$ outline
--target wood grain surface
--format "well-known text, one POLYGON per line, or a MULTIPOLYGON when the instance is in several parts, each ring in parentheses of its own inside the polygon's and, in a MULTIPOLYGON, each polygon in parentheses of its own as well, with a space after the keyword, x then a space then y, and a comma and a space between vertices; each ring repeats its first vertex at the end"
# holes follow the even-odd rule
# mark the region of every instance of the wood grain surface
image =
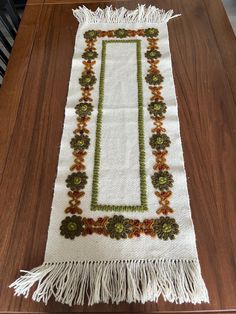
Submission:
MULTIPOLYGON (((45 313, 88 312, 149 313, 236 312, 236 192, 236 61, 236 48, 235 39, 222 5, 219 0, 162 0, 145 2, 166 9, 171 8, 183 15, 169 22, 169 31, 175 84, 178 102, 181 131, 192 211, 197 240, 197 245, 204 279, 209 290, 210 304, 193 305, 189 304, 178 305, 165 302, 161 299, 158 303, 109 305, 99 304, 92 307, 84 306, 69 307, 52 301, 46 306, 41 303, 36 303, 31 300, 13 296, 13 292, 7 286, 19 276, 19 269, 30 269, 42 263, 45 249, 52 197, 57 164, 72 57, 77 24, 71 12, 79 3, 56 0, 36 0, 30 0, 26 8, 0 94, 0 172, 1 176, 0 197, 0 313, 45 313)), ((88 7, 94 10, 98 5, 102 7, 112 4, 117 7, 124 6, 131 9, 137 6, 138 1, 134 0, 93 3, 85 0, 88 7)))

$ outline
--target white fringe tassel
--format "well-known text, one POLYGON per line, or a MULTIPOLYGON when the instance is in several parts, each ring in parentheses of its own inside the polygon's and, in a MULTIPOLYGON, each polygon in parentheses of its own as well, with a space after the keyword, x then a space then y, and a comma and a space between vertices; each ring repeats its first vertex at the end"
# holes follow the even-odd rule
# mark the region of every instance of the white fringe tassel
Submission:
POLYGON ((157 23, 155 24, 167 23, 171 19, 175 17, 180 16, 180 14, 173 15, 173 9, 166 12, 163 10, 151 5, 147 7, 144 5, 138 5, 138 8, 134 10, 127 10, 126 8, 122 7, 118 9, 113 9, 112 6, 108 6, 104 9, 98 8, 94 12, 90 10, 85 6, 81 6, 74 10, 73 11, 74 16, 75 16, 80 24, 89 23, 87 24, 102 23, 157 23))
POLYGON ((107 303, 110 301, 117 304, 123 301, 130 302, 139 302, 144 303, 148 301, 157 301, 161 294, 166 301, 180 303, 187 302, 194 303, 209 302, 208 295, 204 282, 202 278, 198 260, 140 260, 138 261, 133 260, 129 261, 96 261, 72 262, 44 263, 42 266, 35 268, 31 271, 22 271, 26 273, 9 286, 15 289, 15 295, 21 295, 28 297, 30 288, 38 281, 38 285, 32 297, 34 301, 47 303, 51 296, 54 296, 56 301, 64 304, 73 305, 83 305, 85 300, 91 305, 101 302, 107 303))

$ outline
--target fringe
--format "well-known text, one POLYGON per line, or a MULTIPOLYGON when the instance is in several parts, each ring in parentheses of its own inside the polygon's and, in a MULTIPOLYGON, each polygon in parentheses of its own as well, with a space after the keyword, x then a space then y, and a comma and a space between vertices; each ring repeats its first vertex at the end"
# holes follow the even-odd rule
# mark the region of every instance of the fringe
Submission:
POLYGON ((167 23, 171 19, 175 17, 180 16, 180 14, 173 15, 173 9, 166 12, 163 10, 151 5, 147 7, 144 5, 138 5, 137 9, 133 10, 127 10, 126 8, 122 7, 118 9, 113 9, 112 6, 108 6, 104 9, 98 8, 94 12, 90 10, 85 6, 81 6, 74 10, 73 11, 74 16, 75 16, 80 24, 109 23, 157 23, 155 24, 167 23))
POLYGON ((157 302, 160 295, 162 295, 165 301, 180 303, 189 302, 194 304, 204 302, 209 302, 208 293, 201 275, 200 265, 198 260, 170 260, 161 259, 157 260, 97 261, 71 262, 65 262, 45 263, 41 266, 29 271, 21 271, 26 273, 9 286, 15 289, 15 295, 21 295, 28 297, 30 288, 38 282, 37 287, 32 297, 34 301, 47 303, 51 296, 54 296, 56 301, 64 304, 73 305, 83 305, 86 299, 89 305, 101 302, 108 303, 110 301, 117 304, 123 301, 130 302, 139 302, 144 303, 148 301, 152 301, 157 302))

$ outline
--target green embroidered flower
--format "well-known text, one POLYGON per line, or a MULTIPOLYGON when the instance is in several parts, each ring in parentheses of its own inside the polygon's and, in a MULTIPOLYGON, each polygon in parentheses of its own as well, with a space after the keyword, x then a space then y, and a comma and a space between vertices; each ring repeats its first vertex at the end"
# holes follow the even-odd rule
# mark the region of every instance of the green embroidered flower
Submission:
POLYGON ((96 77, 94 75, 90 74, 83 74, 79 80, 80 85, 81 85, 86 87, 94 85, 96 81, 96 77))
POLYGON ((162 115, 166 112, 166 108, 167 108, 165 103, 160 101, 159 102, 157 101, 158 102, 153 102, 148 105, 148 109, 149 113, 154 115, 156 117, 160 116, 158 117, 164 116, 162 115))
POLYGON ((88 30, 90 31, 86 31, 84 34, 84 38, 87 39, 95 39, 97 37, 98 33, 97 31, 93 30, 88 30))
POLYGON ((127 37, 128 33, 129 32, 125 29, 117 29, 119 30, 115 30, 115 32, 114 32, 116 37, 120 38, 124 38, 127 37))
POLYGON ((87 178, 88 178, 85 172, 76 172, 78 173, 73 172, 72 174, 67 177, 66 182, 67 183, 66 186, 72 190, 73 191, 74 191, 78 190, 83 189, 87 182, 87 178))
POLYGON ((154 188, 157 188, 162 191, 165 190, 169 190, 169 188, 173 186, 173 178, 171 174, 167 171, 160 171, 155 173, 153 173, 155 174, 151 177, 154 188))
POLYGON ((150 73, 152 74, 147 74, 145 78, 146 82, 150 84, 151 85, 160 85, 163 81, 163 76, 161 74, 157 73, 150 73))
POLYGON ((121 215, 117 216, 116 214, 115 216, 109 219, 106 227, 109 234, 111 238, 115 238, 118 240, 122 238, 127 238, 127 235, 132 232, 131 231, 130 229, 131 225, 129 222, 129 219, 125 218, 121 215))
POLYGON ((147 28, 149 29, 145 29, 145 36, 150 37, 157 37, 159 33, 158 29, 154 28, 147 28))
POLYGON ((82 56, 82 58, 87 59, 85 60, 90 60, 94 59, 98 57, 98 53, 97 52, 92 50, 87 50, 89 51, 84 52, 82 56))
POLYGON ((153 228, 159 238, 162 239, 166 240, 171 239, 171 240, 175 239, 175 234, 176 236, 179 232, 179 226, 176 222, 174 218, 167 217, 163 217, 163 216, 158 219, 155 219, 153 224, 153 228))
POLYGON ((160 51, 153 49, 154 50, 150 50, 145 53, 145 57, 148 59, 156 59, 161 57, 161 55, 160 51))
POLYGON ((83 224, 82 217, 74 215, 72 216, 67 216, 61 223, 60 230, 60 234, 64 236, 66 238, 74 239, 76 236, 80 236, 80 235, 83 230, 84 222, 83 224))
POLYGON ((165 134, 153 134, 149 141, 150 145, 153 149, 162 150, 163 150, 170 145, 170 138, 165 134))
POLYGON ((71 147, 72 148, 76 150, 80 150, 79 151, 87 149, 89 147, 90 141, 89 137, 86 135, 75 135, 74 138, 72 138, 70 143, 71 147))
POLYGON ((92 111, 93 111, 93 107, 91 103, 80 103, 75 106, 76 111, 76 115, 77 114, 81 117, 86 117, 87 115, 91 115, 92 111))

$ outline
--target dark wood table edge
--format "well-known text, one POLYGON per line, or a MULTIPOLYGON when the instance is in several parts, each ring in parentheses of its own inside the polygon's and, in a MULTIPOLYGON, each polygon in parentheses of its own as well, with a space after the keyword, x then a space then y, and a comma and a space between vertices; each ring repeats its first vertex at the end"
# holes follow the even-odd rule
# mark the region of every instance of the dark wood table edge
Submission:
MULTIPOLYGON (((77 4, 78 6, 81 4, 85 5, 86 4, 90 4, 97 3, 97 1, 95 0, 80 0, 82 1, 76 0, 68 0, 70 1, 62 0, 58 0, 58 2, 43 0, 35 2, 28 2, 27 1, 26 6, 43 5, 70 5, 77 4), (46 1, 48 2, 45 2, 46 1)), ((107 0, 100 0, 99 3, 111 3, 111 1, 107 0)), ((115 2, 128 2, 131 0, 115 0, 115 2)))
MULTIPOLYGON (((236 309, 228 309, 226 310, 206 310, 200 311, 202 310, 192 311, 153 311, 143 312, 145 311, 139 312, 132 312, 132 314, 138 314, 142 313, 149 314, 155 314, 153 313, 160 314, 186 314, 197 313, 202 314, 200 313, 206 314, 210 313, 217 314, 225 314, 229 313, 232 314, 236 313, 236 309)), ((3 311, 5 312, 0 311, 0 314, 23 314, 23 312, 17 312, 19 311, 13 312, 9 312, 3 311)), ((109 314, 113 314, 114 312, 96 312, 90 311, 85 313, 90 313, 103 314, 101 313, 109 314)), ((71 312, 69 312, 47 312, 47 314, 67 314, 71 312)), ((46 312, 25 312, 25 314, 41 314, 46 312)), ((129 312, 116 312, 118 314, 129 314, 129 312)), ((78 312, 78 314, 80 313, 82 314, 86 312, 78 312)))

